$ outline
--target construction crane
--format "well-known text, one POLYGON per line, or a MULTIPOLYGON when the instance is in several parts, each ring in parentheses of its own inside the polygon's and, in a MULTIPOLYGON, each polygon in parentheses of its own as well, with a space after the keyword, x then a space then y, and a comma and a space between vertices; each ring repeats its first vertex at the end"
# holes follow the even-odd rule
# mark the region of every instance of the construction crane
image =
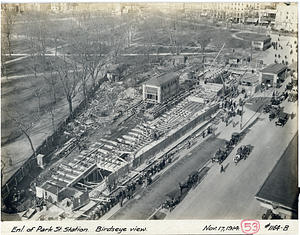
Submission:
POLYGON ((226 43, 224 43, 222 47, 213 61, 210 67, 209 68, 209 72, 211 68, 217 58, 223 49, 226 43))
MULTIPOLYGON (((225 42, 216 56, 208 70, 209 72, 211 69, 211 68, 219 55, 223 49, 226 43, 225 42)), ((225 82, 223 78, 222 74, 220 74, 220 77, 222 81, 223 87, 223 92, 225 96, 225 82)))

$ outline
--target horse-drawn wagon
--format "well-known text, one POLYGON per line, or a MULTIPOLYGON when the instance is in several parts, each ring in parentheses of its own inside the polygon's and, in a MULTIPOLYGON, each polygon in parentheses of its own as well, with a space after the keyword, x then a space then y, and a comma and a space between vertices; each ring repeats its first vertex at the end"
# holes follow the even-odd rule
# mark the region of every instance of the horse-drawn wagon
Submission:
POLYGON ((231 146, 235 145, 239 142, 241 135, 241 134, 237 132, 233 132, 235 133, 232 133, 231 138, 230 140, 226 142, 226 148, 230 148, 231 146))
POLYGON ((162 208, 169 209, 171 212, 180 202, 181 194, 180 189, 176 187, 177 188, 172 189, 169 193, 166 194, 167 198, 165 202, 162 204, 162 208))
POLYGON ((249 145, 243 145, 239 148, 238 149, 236 155, 237 156, 233 159, 235 164, 237 165, 239 161, 243 159, 246 160, 249 155, 251 151, 251 146, 249 145))
POLYGON ((286 123, 288 119, 288 114, 286 113, 280 113, 278 117, 278 121, 275 122, 276 127, 277 126, 281 126, 283 127, 286 123))
POLYGON ((222 148, 219 148, 212 159, 212 162, 218 162, 220 164, 227 158, 228 154, 228 148, 226 147, 222 148))

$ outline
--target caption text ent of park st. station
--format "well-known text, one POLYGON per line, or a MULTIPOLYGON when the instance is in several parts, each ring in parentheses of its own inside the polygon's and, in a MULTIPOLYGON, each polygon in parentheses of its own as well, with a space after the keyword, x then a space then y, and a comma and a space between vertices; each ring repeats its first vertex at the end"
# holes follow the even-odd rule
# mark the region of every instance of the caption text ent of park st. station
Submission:
POLYGON ((11 233, 28 233, 32 232, 41 233, 45 233, 49 232, 52 233, 67 232, 78 233, 95 232, 97 233, 102 232, 106 233, 108 232, 113 233, 120 234, 123 232, 146 232, 147 228, 146 227, 142 227, 142 228, 137 226, 128 228, 126 227, 116 227, 112 226, 108 227, 102 226, 98 226, 92 231, 88 228, 83 227, 79 226, 74 227, 68 226, 64 227, 60 226, 50 226, 46 227, 42 226, 33 226, 27 227, 25 225, 21 226, 13 226, 11 230, 11 233))

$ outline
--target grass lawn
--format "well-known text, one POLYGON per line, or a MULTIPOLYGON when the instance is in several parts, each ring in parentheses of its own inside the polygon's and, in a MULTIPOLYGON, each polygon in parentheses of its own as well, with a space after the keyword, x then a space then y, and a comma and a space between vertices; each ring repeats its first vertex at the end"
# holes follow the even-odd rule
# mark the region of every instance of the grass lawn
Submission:
MULTIPOLYGON (((22 117, 24 123, 29 125, 39 119, 38 112, 38 100, 35 95, 34 92, 35 87, 38 86, 43 87, 43 93, 40 101, 41 103, 41 113, 44 113, 45 106, 50 102, 51 97, 49 93, 50 88, 43 77, 41 76, 34 77, 34 75, 24 77, 12 79, 2 79, 1 84, 1 103, 2 107, 1 118, 1 140, 2 144, 8 141, 11 141, 20 136, 21 132, 16 124, 11 119, 3 109, 5 108, 11 115, 17 115, 18 112, 22 117)), ((56 87, 57 91, 57 98, 60 99, 65 98, 62 92, 62 88, 58 82, 56 87)))

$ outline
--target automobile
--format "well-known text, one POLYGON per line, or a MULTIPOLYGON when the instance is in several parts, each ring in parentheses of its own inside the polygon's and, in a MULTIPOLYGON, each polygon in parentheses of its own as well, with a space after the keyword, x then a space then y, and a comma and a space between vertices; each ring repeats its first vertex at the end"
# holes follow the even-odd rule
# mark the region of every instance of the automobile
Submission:
POLYGON ((279 113, 278 121, 275 122, 275 126, 281 126, 283 127, 286 123, 288 119, 288 114, 286 113, 281 113, 280 115, 279 113))
POLYGON ((265 105, 265 107, 263 109, 264 114, 265 113, 269 113, 272 109, 272 106, 269 104, 265 105))

